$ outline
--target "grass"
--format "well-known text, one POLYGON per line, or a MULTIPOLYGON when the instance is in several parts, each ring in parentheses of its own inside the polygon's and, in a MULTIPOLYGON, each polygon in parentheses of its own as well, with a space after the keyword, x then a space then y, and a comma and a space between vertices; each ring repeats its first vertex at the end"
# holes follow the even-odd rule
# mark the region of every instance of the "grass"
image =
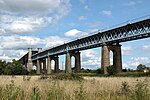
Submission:
POLYGON ((141 77, 137 78, 131 77, 84 77, 84 80, 80 81, 76 80, 62 80, 56 79, 58 80, 46 79, 39 79, 42 77, 38 76, 0 76, 0 81, 1 79, 0 86, 0 100, 150 100, 150 77, 141 77))
POLYGON ((79 73, 80 76, 84 76, 95 77, 150 77, 150 71, 149 73, 139 72, 121 72, 123 73, 118 73, 111 75, 107 75, 96 73, 79 73))

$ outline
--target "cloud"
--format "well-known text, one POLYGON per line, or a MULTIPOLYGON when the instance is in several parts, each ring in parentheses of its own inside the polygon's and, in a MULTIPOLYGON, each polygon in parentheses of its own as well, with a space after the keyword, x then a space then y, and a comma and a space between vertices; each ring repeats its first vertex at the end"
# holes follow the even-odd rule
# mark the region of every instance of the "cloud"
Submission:
POLYGON ((83 4, 85 4, 86 0, 78 0, 83 4))
POLYGON ((81 53, 82 61, 81 65, 82 63, 82 67, 91 69, 95 69, 100 68, 100 64, 101 64, 100 58, 97 52, 97 51, 90 49, 91 50, 86 50, 81 53))
POLYGON ((2 16, 0 17, 1 21, 2 24, 0 24, 1 28, 0 34, 1 32, 1 34, 8 33, 13 33, 17 34, 22 33, 33 33, 38 31, 43 27, 47 25, 52 22, 52 18, 50 17, 32 17, 34 16, 30 17, 19 17, 7 15, 2 16))
POLYGON ((135 1, 130 1, 124 4, 126 6, 134 6, 143 2, 141 0, 137 0, 135 1))
POLYGON ((86 17, 84 16, 79 16, 78 20, 86 20, 86 17))
POLYGON ((39 0, 32 0, 28 1, 24 0, 1 0, 0 3, 0 15, 1 13, 0 20, 1 20, 0 27, 0 34, 15 33, 34 33, 38 31, 42 28, 47 26, 48 25, 56 22, 62 18, 67 15, 70 10, 71 5, 69 0, 45 0, 47 1, 39 0))
POLYGON ((143 44, 140 48, 145 51, 145 52, 150 53, 150 45, 145 45, 147 44, 144 45, 143 44))
POLYGON ((17 50, 22 49, 20 50, 25 50, 30 47, 35 48, 40 44, 42 40, 39 38, 31 36, 24 36, 13 35, 9 36, 0 36, 0 50, 17 50))
POLYGON ((49 48, 54 46, 64 44, 66 40, 67 41, 69 39, 65 38, 62 38, 58 36, 48 36, 50 37, 46 37, 44 40, 45 48, 49 48))
POLYGON ((86 5, 85 4, 84 9, 89 11, 90 9, 88 5, 86 5))
MULTIPOLYGON (((28 14, 46 14, 51 13, 55 11, 55 9, 59 8, 61 4, 64 1, 56 0, 45 0, 47 1, 39 0, 29 0, 31 1, 23 0, 1 0, 0 5, 1 12, 12 13, 28 14)), ((63 0, 65 1, 67 0, 63 0)))
POLYGON ((93 28, 96 29, 94 28, 98 29, 99 29, 99 28, 102 23, 98 21, 94 22, 89 22, 85 23, 86 26, 90 28, 93 28))
POLYGON ((42 45, 44 45, 43 49, 47 49, 54 46, 62 44, 67 40, 66 38, 62 38, 58 36, 51 36, 44 38, 40 38, 32 36, 22 36, 16 35, 12 35, 10 36, 0 36, 0 59, 6 60, 7 61, 11 61, 13 59, 17 59, 17 60, 22 57, 22 56, 28 52, 28 48, 30 47, 34 50, 42 45))
POLYGON ((80 31, 76 29, 73 29, 67 32, 63 34, 66 36, 69 37, 78 37, 83 36, 88 34, 88 33, 80 31))
POLYGON ((121 50, 122 48, 122 55, 132 55, 133 54, 132 50, 134 50, 133 47, 129 46, 122 46, 121 50))
POLYGON ((130 58, 128 62, 124 63, 123 66, 125 68, 136 69, 139 64, 145 64, 143 65, 148 64, 150 63, 150 58, 148 57, 133 57, 131 58, 130 58))
POLYGON ((26 50, 0 50, 0 59, 4 60, 8 62, 9 62, 13 59, 16 59, 17 60, 23 56, 29 51, 26 50))
POLYGON ((108 16, 112 16, 112 12, 109 10, 103 10, 101 13, 104 15, 108 16))

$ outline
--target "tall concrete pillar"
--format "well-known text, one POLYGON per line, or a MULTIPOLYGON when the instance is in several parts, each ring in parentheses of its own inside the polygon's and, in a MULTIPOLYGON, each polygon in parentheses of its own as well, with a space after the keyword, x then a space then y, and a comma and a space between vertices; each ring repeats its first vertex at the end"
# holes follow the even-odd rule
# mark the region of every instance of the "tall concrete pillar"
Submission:
POLYGON ((38 74, 40 74, 40 61, 38 59, 37 62, 36 67, 37 65, 36 72, 38 74))
POLYGON ((42 52, 42 48, 38 48, 38 53, 42 52))
POLYGON ((122 58, 121 49, 121 45, 116 45, 118 46, 114 46, 113 57, 113 64, 117 69, 117 73, 123 72, 122 71, 122 58))
POLYGON ((47 64, 47 74, 51 74, 51 59, 48 55, 47 64))
POLYGON ((54 70, 55 73, 58 73, 59 71, 59 57, 57 55, 54 59, 55 63, 54 70))
POLYGON ((71 73, 72 72, 71 65, 71 56, 69 52, 67 52, 66 57, 65 70, 66 73, 71 73))
POLYGON ((81 72, 81 63, 80 56, 80 52, 76 52, 75 55, 75 65, 76 71, 77 73, 81 72))
POLYGON ((33 65, 31 57, 32 55, 32 48, 28 48, 28 60, 27 67, 28 65, 28 70, 30 73, 33 68, 33 65))
POLYGON ((47 73, 46 66, 46 59, 44 59, 43 62, 43 69, 45 75, 47 73))
POLYGON ((101 59, 101 67, 104 71, 104 74, 107 74, 107 67, 110 66, 110 58, 109 53, 110 51, 108 46, 107 45, 103 45, 102 48, 102 52, 101 56, 102 54, 101 59))

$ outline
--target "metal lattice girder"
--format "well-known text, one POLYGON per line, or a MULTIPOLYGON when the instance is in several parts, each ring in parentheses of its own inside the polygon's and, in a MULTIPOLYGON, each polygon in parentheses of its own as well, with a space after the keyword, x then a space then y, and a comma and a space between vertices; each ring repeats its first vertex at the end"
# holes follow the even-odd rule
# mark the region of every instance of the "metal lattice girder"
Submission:
POLYGON ((35 54, 32 56, 32 60, 34 60, 42 58, 49 56, 59 55, 64 54, 69 51, 83 50, 97 47, 101 46, 105 44, 110 44, 124 42, 134 40, 145 38, 146 38, 150 37, 150 18, 147 19, 132 23, 128 23, 128 24, 115 28, 100 32, 97 32, 97 33, 90 36, 85 37, 78 39, 75 40, 56 47, 51 48, 42 52, 35 54))

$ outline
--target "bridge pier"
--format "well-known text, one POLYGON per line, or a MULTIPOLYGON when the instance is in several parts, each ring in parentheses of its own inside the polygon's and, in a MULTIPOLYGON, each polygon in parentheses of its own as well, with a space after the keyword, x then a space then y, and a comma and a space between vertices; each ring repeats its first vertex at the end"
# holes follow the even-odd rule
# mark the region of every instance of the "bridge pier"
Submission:
POLYGON ((51 74, 51 57, 48 56, 47 61, 47 74, 51 74))
POLYGON ((79 51, 75 53, 75 65, 76 71, 77 73, 81 72, 81 63, 80 56, 80 52, 79 51))
POLYGON ((113 52, 113 66, 117 67, 116 68, 117 73, 123 72, 122 71, 122 58, 121 49, 121 45, 117 45, 115 46, 111 46, 110 48, 113 52))
POLYGON ((38 74, 39 76, 40 72, 41 67, 40 69, 41 66, 40 65, 40 62, 37 58, 37 62, 36 67, 37 65, 36 70, 36 74, 38 74))
POLYGON ((54 73, 58 73, 59 71, 59 58, 60 57, 56 56, 54 58, 55 63, 54 68, 54 73))
POLYGON ((46 59, 43 59, 43 73, 46 74, 47 73, 46 66, 46 59))
POLYGON ((101 66, 104 71, 104 74, 107 74, 107 67, 110 66, 110 61, 109 57, 110 59, 109 53, 109 49, 107 45, 103 45, 102 48, 102 52, 101 56, 102 54, 101 59, 101 66))
POLYGON ((65 72, 68 73, 72 73, 71 64, 71 54, 68 52, 67 51, 66 57, 65 68, 65 72))
POLYGON ((102 52, 101 56, 102 54, 101 61, 101 66, 104 71, 104 74, 108 74, 107 69, 108 66, 110 66, 110 49, 113 53, 113 66, 117 67, 116 68, 117 73, 122 72, 122 60, 121 49, 121 45, 117 44, 115 45, 103 45, 102 48, 102 52))
POLYGON ((66 57, 65 70, 66 73, 72 73, 71 61, 71 57, 74 56, 75 58, 75 70, 78 74, 81 70, 81 65, 80 56, 80 52, 78 51, 74 52, 70 52, 72 53, 68 52, 67 51, 66 57))
POLYGON ((31 57, 32 55, 32 48, 28 48, 28 60, 27 64, 28 68, 27 68, 30 73, 33 68, 33 65, 31 57))

